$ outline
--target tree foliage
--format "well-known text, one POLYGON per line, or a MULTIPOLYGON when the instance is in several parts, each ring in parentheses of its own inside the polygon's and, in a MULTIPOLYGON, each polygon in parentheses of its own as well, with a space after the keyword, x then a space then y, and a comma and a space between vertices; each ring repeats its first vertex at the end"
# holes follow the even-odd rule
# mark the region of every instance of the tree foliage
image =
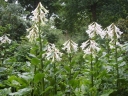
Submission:
POLYGON ((26 15, 25 11, 24 11, 23 7, 20 6, 20 4, 8 3, 7 6, 0 6, 0 19, 1 23, 0 21, 0 26, 5 27, 7 27, 8 30, 4 31, 4 34, 10 34, 10 38, 14 40, 20 40, 21 38, 21 36, 25 35, 27 26, 30 25, 29 22, 24 19, 24 18, 26 15))
MULTIPOLYGON (((54 13, 55 13, 56 10, 54 6, 53 5, 54 2, 56 2, 56 0, 18 0, 19 2, 26 10, 31 12, 32 11, 35 9, 39 2, 42 2, 43 6, 47 9, 50 11, 49 12, 48 17, 49 17, 54 13)), ((28 17, 30 15, 29 13, 28 17)))
POLYGON ((126 0, 112 0, 114 1, 108 0, 80 0, 82 1, 76 0, 70 0, 66 1, 62 0, 58 0, 58 5, 60 5, 64 4, 64 6, 61 6, 58 14, 60 17, 57 23, 60 22, 61 27, 59 28, 67 30, 70 32, 79 32, 78 28, 81 27, 87 23, 91 22, 96 21, 103 25, 105 27, 109 25, 111 21, 112 22, 116 22, 118 19, 119 18, 126 18, 128 11, 127 5, 128 1, 126 0))

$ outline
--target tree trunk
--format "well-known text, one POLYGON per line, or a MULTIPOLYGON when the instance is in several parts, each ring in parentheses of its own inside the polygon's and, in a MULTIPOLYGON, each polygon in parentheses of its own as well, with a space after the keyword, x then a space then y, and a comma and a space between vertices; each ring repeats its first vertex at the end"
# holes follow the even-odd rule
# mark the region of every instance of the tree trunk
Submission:
POLYGON ((97 3, 93 3, 93 5, 91 5, 91 7, 92 19, 93 23, 95 21, 96 23, 97 19, 97 16, 96 11, 97 7, 97 3))

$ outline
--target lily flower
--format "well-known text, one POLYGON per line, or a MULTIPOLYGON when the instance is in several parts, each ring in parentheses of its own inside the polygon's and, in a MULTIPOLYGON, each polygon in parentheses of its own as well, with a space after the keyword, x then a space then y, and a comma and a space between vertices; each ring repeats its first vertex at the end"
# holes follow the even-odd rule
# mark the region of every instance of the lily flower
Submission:
POLYGON ((116 37, 118 39, 122 36, 120 35, 124 33, 122 32, 121 32, 119 28, 117 27, 116 26, 113 22, 111 25, 107 27, 105 31, 104 31, 106 35, 110 38, 111 38, 111 40, 115 38, 116 37))
POLYGON ((94 36, 96 35, 100 35, 102 39, 103 37, 104 39, 104 32, 102 32, 101 24, 100 26, 98 23, 94 22, 88 26, 88 30, 86 31, 90 38, 96 37, 94 36))
POLYGON ((9 43, 10 44, 12 40, 10 39, 5 35, 4 34, 1 38, 0 36, 0 42, 1 44, 5 43, 9 43))
POLYGON ((29 32, 28 36, 26 36, 29 40, 31 42, 36 41, 36 40, 39 36, 38 30, 39 32, 37 25, 35 23, 35 25, 28 29, 25 29, 29 32))
POLYGON ((33 11, 32 12, 34 16, 32 17, 32 21, 37 22, 35 23, 41 22, 42 24, 46 24, 43 22, 48 20, 45 18, 45 16, 48 12, 42 5, 40 1, 39 3, 35 10, 33 11))
POLYGON ((57 61, 61 61, 62 58, 61 57, 63 53, 60 52, 55 46, 55 45, 50 43, 49 45, 48 43, 46 55, 46 59, 48 60, 52 59, 52 62, 57 61))
POLYGON ((67 51, 67 53, 76 52, 78 48, 78 44, 77 44, 71 40, 70 39, 63 44, 64 46, 62 49, 67 51))
POLYGON ((35 41, 39 36, 39 31, 38 26, 39 28, 38 23, 44 25, 46 20, 45 16, 48 12, 42 5, 40 1, 39 3, 35 10, 33 11, 32 12, 34 16, 32 17, 32 21, 36 22, 35 23, 34 26, 33 26, 30 28, 26 30, 29 31, 29 35, 27 37, 31 43, 32 42, 35 41))
POLYGON ((109 43, 110 49, 114 49, 115 47, 115 43, 116 45, 116 46, 122 48, 124 46, 121 44, 117 41, 116 40, 116 44, 114 40, 111 40, 109 43))
POLYGON ((85 42, 83 42, 81 46, 80 46, 84 52, 86 54, 90 54, 100 51, 100 49, 97 43, 93 40, 88 40, 85 42))

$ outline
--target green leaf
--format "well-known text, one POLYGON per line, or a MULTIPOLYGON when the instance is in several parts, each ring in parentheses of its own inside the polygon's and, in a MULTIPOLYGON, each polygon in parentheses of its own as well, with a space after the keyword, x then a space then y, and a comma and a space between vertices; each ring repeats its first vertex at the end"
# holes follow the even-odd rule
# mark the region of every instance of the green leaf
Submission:
POLYGON ((30 87, 26 88, 25 88, 18 90, 18 92, 11 93, 8 95, 13 96, 18 95, 19 96, 27 94, 28 92, 32 90, 32 88, 28 88, 30 87))
POLYGON ((30 72, 25 72, 21 74, 18 74, 19 77, 27 81, 32 80, 34 75, 32 72, 28 73, 30 72))
POLYGON ((37 50, 38 50, 38 47, 36 45, 35 47, 31 47, 33 48, 31 49, 29 54, 31 54, 35 55, 37 50))
POLYGON ((79 72, 75 72, 73 76, 73 78, 76 78, 79 74, 79 72))
POLYGON ((12 86, 18 87, 25 86, 29 83, 24 79, 19 77, 14 76, 10 76, 8 79, 8 83, 11 87, 12 86))
POLYGON ((6 96, 11 92, 11 88, 3 88, 5 89, 1 89, 0 92, 0 96, 6 96))
POLYGON ((46 92, 53 88, 54 87, 50 86, 46 88, 41 94, 42 94, 46 92))
POLYGON ((101 96, 108 96, 115 90, 111 89, 110 90, 106 90, 101 96))
POLYGON ((28 53, 29 56, 35 58, 36 56, 34 54, 28 53))
POLYGON ((8 81, 12 82, 10 81, 14 80, 18 80, 19 79, 15 76, 11 76, 8 78, 8 81))
POLYGON ((70 71, 70 67, 68 66, 64 66, 65 70, 69 72, 70 71))
POLYGON ((72 80, 68 82, 75 88, 79 85, 79 80, 75 80, 73 78, 72 80))
POLYGON ((32 64, 35 65, 39 64, 40 63, 40 59, 36 58, 32 58, 31 61, 32 64))
POLYGON ((37 73, 34 77, 34 82, 37 83, 42 80, 43 76, 44 78, 44 73, 37 73))
POLYGON ((4 67, 0 67, 0 72, 3 72, 8 69, 4 67))

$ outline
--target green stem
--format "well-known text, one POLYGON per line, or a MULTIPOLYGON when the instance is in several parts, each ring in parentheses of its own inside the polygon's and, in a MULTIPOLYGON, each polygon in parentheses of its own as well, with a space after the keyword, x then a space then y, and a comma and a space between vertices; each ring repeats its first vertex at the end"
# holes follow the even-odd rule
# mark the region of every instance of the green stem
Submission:
MULTIPOLYGON (((99 66, 98 59, 97 55, 95 59, 96 61, 95 62, 96 66, 95 71, 96 69, 96 76, 98 76, 99 72, 99 66)), ((98 79, 97 77, 96 80, 98 79)))
MULTIPOLYGON (((70 81, 72 77, 71 76, 72 72, 71 74, 72 66, 71 67, 72 58, 71 53, 69 54, 69 58, 70 66, 69 64, 70 70, 69 77, 69 81, 70 81)), ((71 86, 69 84, 69 89, 70 91, 69 96, 71 95, 71 86)))
POLYGON ((108 56, 107 57, 109 63, 109 55, 110 51, 108 50, 110 50, 109 45, 109 40, 107 35, 107 43, 106 41, 107 45, 106 43, 107 47, 107 54, 108 56))
MULTIPOLYGON (((110 48, 109 44, 110 40, 109 41, 109 36, 107 34, 106 39, 106 50, 107 54, 106 57, 107 55, 107 60, 108 64, 107 65, 111 66, 110 65, 110 59, 109 61, 110 57, 110 48)), ((107 85, 110 83, 107 81, 108 84, 107 85)), ((107 64, 105 64, 105 65, 106 65, 107 64)))
POLYGON ((117 91, 119 87, 119 81, 118 83, 119 76, 119 72, 117 59, 117 51, 116 40, 115 41, 115 58, 116 66, 116 70, 117 80, 116 84, 117 82, 116 86, 117 84, 117 91))
MULTIPOLYGON (((92 56, 92 52, 91 54, 91 87, 92 89, 94 85, 93 78, 93 66, 92 59, 93 61, 92 56)), ((92 92, 91 91, 91 96, 93 96, 92 92)))
MULTIPOLYGON (((41 26, 39 21, 39 39, 40 49, 40 53, 43 53, 42 52, 42 44, 41 31, 41 26)), ((41 70, 43 74, 43 67, 44 67, 43 63, 43 59, 41 54, 40 54, 40 58, 41 70)), ((44 78, 43 76, 41 83, 43 93, 45 89, 44 81, 44 78)), ((44 93, 41 95, 44 96, 44 93)))
MULTIPOLYGON (((36 85, 37 84, 33 83, 34 91, 33 92, 33 96, 36 94, 36 85)), ((34 69, 34 74, 36 74, 37 70, 37 66, 35 64, 34 69)), ((36 53, 36 57, 38 53, 37 54, 37 49, 35 55, 36 53)), ((36 43, 35 46, 37 46, 36 43)), ((34 83, 34 80, 33 81, 34 83)))
MULTIPOLYGON (((34 84, 33 82, 33 87, 34 89, 32 91, 32 96, 34 96, 36 89, 35 82, 34 84)), ((36 72, 36 66, 34 66, 34 75, 36 72)), ((34 82, 34 78, 33 81, 34 82)))
POLYGON ((70 57, 69 60, 70 64, 69 67, 70 65, 70 70, 69 79, 71 79, 71 70, 72 70, 71 66, 72 58, 70 53, 70 57))
POLYGON ((54 94, 56 95, 57 94, 57 90, 56 81, 56 66, 54 62, 54 78, 55 82, 54 89, 54 94))
POLYGON ((92 56, 92 52, 91 54, 91 86, 92 88, 94 84, 93 83, 93 69, 92 56))

